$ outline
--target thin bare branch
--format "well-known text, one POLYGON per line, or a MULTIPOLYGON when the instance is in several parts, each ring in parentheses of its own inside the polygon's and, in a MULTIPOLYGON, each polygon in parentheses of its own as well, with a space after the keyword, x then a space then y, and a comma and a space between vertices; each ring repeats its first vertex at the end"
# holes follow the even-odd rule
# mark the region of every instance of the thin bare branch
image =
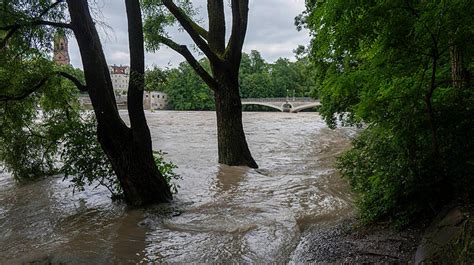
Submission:
POLYGON ((170 48, 182 55, 208 86, 213 90, 217 90, 219 86, 215 79, 205 70, 192 54, 189 50, 186 45, 181 45, 168 38, 161 36, 161 42, 170 48))

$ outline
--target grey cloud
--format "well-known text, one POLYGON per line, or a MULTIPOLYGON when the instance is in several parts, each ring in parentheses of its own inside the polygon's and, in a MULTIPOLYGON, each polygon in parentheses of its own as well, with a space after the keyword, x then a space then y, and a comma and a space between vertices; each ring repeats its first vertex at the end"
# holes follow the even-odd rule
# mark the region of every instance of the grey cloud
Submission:
MULTIPOLYGON (((309 35, 307 31, 297 32, 294 25, 294 17, 304 10, 304 0, 250 0, 249 24, 244 49, 247 53, 251 50, 259 50, 264 58, 270 62, 282 57, 293 58, 292 50, 301 44, 306 45, 309 41, 309 35)), ((95 16, 98 21, 102 22, 111 28, 100 27, 99 31, 106 56, 109 64, 129 64, 127 25, 124 2, 117 0, 101 0, 94 4, 95 16)), ((146 62, 148 66, 155 65, 163 67, 170 65, 176 66, 183 60, 182 56, 164 47, 155 53, 147 53, 146 62)), ((71 39, 70 44, 71 61, 74 66, 81 67, 79 52, 75 40, 71 39)), ((170 35, 177 41, 184 44, 192 44, 191 39, 177 28, 171 28, 170 35)), ((207 14, 205 14, 206 0, 198 0, 192 2, 202 12, 197 17, 205 26, 207 14)))

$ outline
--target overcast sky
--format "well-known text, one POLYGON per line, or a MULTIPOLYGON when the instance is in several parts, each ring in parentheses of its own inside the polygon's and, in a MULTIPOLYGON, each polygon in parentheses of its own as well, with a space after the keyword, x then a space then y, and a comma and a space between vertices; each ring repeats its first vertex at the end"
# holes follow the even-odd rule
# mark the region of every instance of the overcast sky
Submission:
MULTIPOLYGON (((309 41, 309 36, 307 31, 298 32, 294 25, 294 18, 304 10, 304 0, 250 0, 250 9, 248 30, 244 47, 244 51, 258 50, 267 61, 272 62, 281 57, 294 58, 292 51, 299 45, 307 45, 309 41)), ((97 20, 103 21, 110 28, 104 27, 99 28, 108 64, 116 64, 129 65, 127 26, 124 1, 114 0, 98 0, 95 7, 101 13, 95 15, 97 20)), ((163 46, 158 52, 145 54, 147 67, 155 65, 160 67, 175 66, 184 59, 177 53, 163 46)), ((69 42, 71 63, 76 67, 82 67, 76 41, 72 37, 69 42)), ((196 19, 200 20, 202 25, 206 26, 207 15, 206 10, 206 0, 193 0, 193 4, 200 12, 196 19)), ((191 44, 192 42, 185 32, 181 32, 176 27, 169 30, 171 38, 182 44, 191 44)), ((226 19, 230 23, 230 15, 226 19)), ((196 54, 199 58, 203 55, 196 54)))

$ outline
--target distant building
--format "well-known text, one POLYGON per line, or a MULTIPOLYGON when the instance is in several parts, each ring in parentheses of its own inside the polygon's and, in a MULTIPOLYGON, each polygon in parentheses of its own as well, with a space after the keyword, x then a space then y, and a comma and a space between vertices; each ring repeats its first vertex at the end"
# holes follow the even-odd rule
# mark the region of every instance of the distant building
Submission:
POLYGON ((70 59, 68 51, 68 41, 66 36, 63 31, 58 31, 54 39, 53 58, 54 62, 59 65, 70 65, 70 59))
POLYGON ((128 90, 129 81, 130 75, 130 68, 127 66, 123 66, 111 65, 110 67, 109 65, 109 70, 111 77, 113 88, 116 96, 126 95, 128 90))
POLYGON ((144 92, 144 107, 145 109, 156 110, 161 110, 166 109, 167 105, 167 101, 168 97, 166 93, 153 91, 151 92, 144 92))
MULTIPOLYGON (((119 109, 126 109, 128 104, 127 99, 128 83, 129 81, 130 69, 128 66, 124 66, 110 65, 109 68, 117 105, 119 109)), ((143 99, 143 103, 144 109, 153 110, 161 110, 166 109, 168 96, 162 92, 153 91, 151 92, 144 92, 143 99)), ((91 108, 92 105, 88 96, 83 96, 80 100, 81 104, 86 108, 91 108)))

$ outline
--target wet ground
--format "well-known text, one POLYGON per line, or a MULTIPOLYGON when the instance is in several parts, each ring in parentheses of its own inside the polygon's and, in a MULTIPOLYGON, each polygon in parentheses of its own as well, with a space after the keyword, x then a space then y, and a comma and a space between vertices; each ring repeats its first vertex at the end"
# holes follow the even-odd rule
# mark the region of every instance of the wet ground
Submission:
POLYGON ((313 263, 355 264, 409 264, 414 263, 415 253, 423 231, 423 226, 421 225, 400 231, 398 231, 386 224, 373 224, 369 226, 361 226, 357 220, 350 218, 335 224, 317 227, 310 229, 304 233, 299 244, 292 255, 291 261, 295 263, 313 263))

